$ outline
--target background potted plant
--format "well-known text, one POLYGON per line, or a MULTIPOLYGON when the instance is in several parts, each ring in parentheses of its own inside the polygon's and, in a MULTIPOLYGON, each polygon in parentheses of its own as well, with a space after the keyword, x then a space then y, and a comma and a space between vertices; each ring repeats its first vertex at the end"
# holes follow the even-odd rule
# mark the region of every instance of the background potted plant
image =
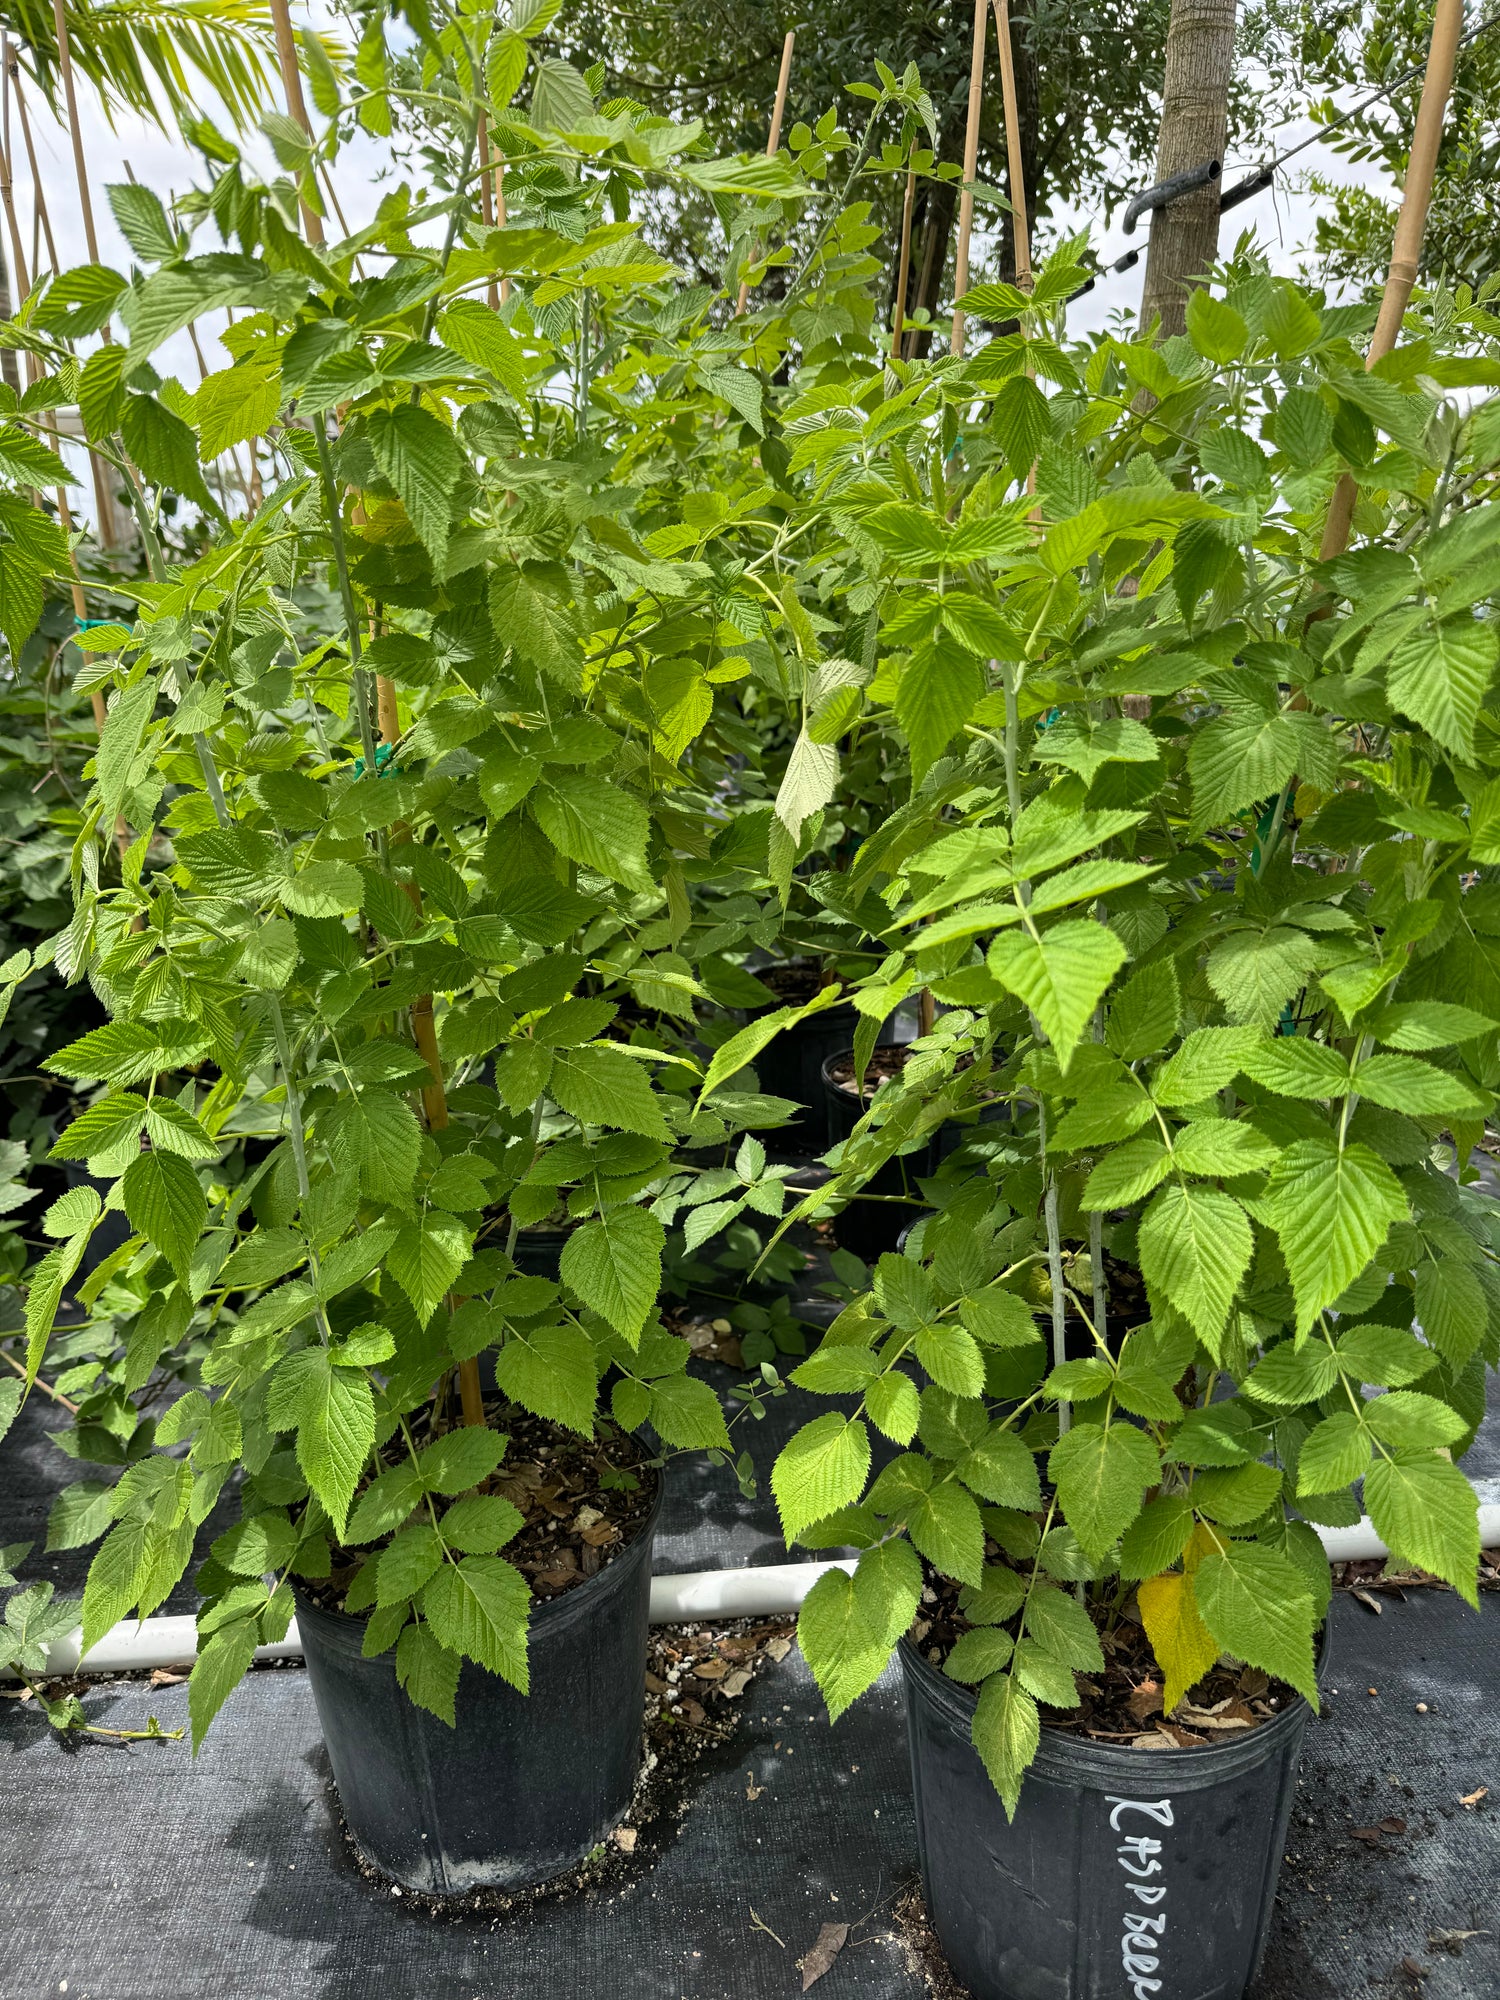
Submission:
MULTIPOLYGON (((352 104, 306 42, 323 132, 268 121, 287 179, 265 187, 221 139, 210 184, 167 210, 141 187, 109 190, 140 267, 131 280, 90 265, 33 294, 7 335, 47 370, 20 422, 77 397, 91 442, 131 490, 150 573, 111 586, 137 603, 135 621, 89 635, 96 656, 77 681, 109 702, 72 858, 73 920, 37 956, 95 991, 111 1018, 48 1063, 93 1098, 54 1148, 100 1181, 52 1203, 26 1306, 30 1378, 102 1213, 123 1213, 131 1233, 88 1280, 102 1396, 120 1404, 128 1466, 71 1507, 73 1543, 103 1535, 83 1598, 84 1642, 166 1600, 216 1506, 232 1516, 195 1579, 206 1601, 189 1699, 196 1745, 262 1643, 285 1633, 294 1604, 346 1817, 367 1854, 401 1881, 437 1892, 540 1878, 586 1853, 628 1805, 638 1753, 650 1547, 665 1449, 728 1447, 723 1409, 655 1315, 667 1221, 715 1193, 779 1215, 781 1182, 741 1133, 786 1111, 753 1091, 692 1105, 696 1061, 672 1026, 704 991, 684 950, 695 921, 685 873, 725 825, 690 760, 760 601, 729 551, 750 498, 761 382, 707 325, 708 288, 683 288, 624 213, 635 189, 679 182, 768 227, 804 190, 784 161, 712 159, 693 127, 594 102, 593 85, 559 61, 537 64, 528 111, 511 108, 542 15, 512 23, 413 20, 421 77, 367 34, 352 104), (350 116, 387 121, 413 102, 439 167, 425 204, 399 191, 355 239, 324 242, 314 170, 350 116), (239 307, 225 366, 190 394, 152 368, 163 341, 212 303, 239 307), (265 437, 278 477, 249 516, 224 517, 199 464, 265 437), (562 1210, 571 1226, 554 1278, 517 1269, 519 1231, 562 1210), (194 499, 207 526, 201 546, 174 562, 156 532, 166 495, 194 499), (164 1361, 191 1386, 147 1420, 137 1399, 164 1361), (77 361, 63 344, 114 315, 129 337, 77 361), (479 159, 505 167, 508 225, 488 222, 479 159), (672 425, 689 409, 703 446, 687 455, 672 425)), ((2 606, 14 646, 68 549, 44 515, 2 606)))

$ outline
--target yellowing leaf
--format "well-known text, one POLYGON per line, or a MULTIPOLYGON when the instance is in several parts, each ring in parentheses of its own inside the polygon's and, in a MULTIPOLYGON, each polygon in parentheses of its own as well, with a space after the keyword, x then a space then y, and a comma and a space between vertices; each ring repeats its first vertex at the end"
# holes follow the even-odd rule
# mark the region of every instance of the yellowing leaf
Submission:
POLYGON ((1219 1648, 1199 1617, 1189 1575, 1178 1570, 1144 1580, 1137 1587, 1137 1599, 1148 1638, 1164 1675, 1163 1710, 1167 1714, 1216 1661, 1219 1648))

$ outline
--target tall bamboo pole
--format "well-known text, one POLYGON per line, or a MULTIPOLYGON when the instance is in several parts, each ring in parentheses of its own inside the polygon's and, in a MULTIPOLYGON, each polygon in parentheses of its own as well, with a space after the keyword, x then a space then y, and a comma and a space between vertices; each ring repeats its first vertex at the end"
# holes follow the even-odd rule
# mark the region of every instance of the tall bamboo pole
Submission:
MULTIPOLYGON (((11 153, 9 79, 4 59, 8 52, 8 36, 0 35, 0 143, 8 160, 11 153)), ((8 319, 13 316, 25 294, 19 287, 19 271, 6 272, 4 258, 0 256, 0 308, 8 319)), ((19 396, 21 388, 20 373, 15 349, 7 347, 0 357, 0 373, 7 388, 19 396)))
MULTIPOLYGON (((504 160, 495 163, 492 170, 487 115, 481 111, 478 121, 477 132, 481 218, 488 229, 505 223, 505 208, 503 187, 504 160)), ((488 302, 492 310, 498 310, 510 297, 510 280, 507 276, 498 283, 491 277, 487 290, 488 302)))
MULTIPOLYGON (((766 157, 774 157, 778 151, 795 41, 795 31, 787 30, 784 40, 770 130, 766 151, 766 157)), ((742 280, 737 301, 736 316, 744 316, 748 299, 748 282, 742 280)))
MULTIPOLYGON (((288 114, 311 140, 312 130, 303 95, 294 33, 287 0, 270 0, 277 54, 288 114)), ((304 232, 310 244, 321 248, 325 240, 322 219, 299 189, 299 200, 304 232)), ((62 0, 54 0, 54 5, 60 5, 62 0)))
POLYGON ((1007 0, 993 0, 999 45, 1010 191, 1016 283, 1020 289, 1030 291, 1032 283, 1032 269, 1022 146, 1013 50, 1007 0))
POLYGON ((974 204, 973 187, 977 172, 977 155, 983 91, 983 69, 987 32, 988 0, 975 0, 973 34, 963 169, 963 188, 960 200, 954 278, 955 305, 950 342, 950 353, 956 358, 964 353, 966 323, 962 300, 967 290, 974 204))
MULTIPOLYGON (((60 485, 54 489, 59 521, 69 547, 70 591, 74 614, 80 634, 79 651, 86 667, 94 657, 87 651, 81 635, 87 628, 87 602, 76 551, 72 545, 73 523, 65 488, 60 485)), ((14 203, 11 163, 8 149, 0 147, 0 193, 10 234, 17 286, 29 293, 30 279, 14 203)), ((90 701, 97 735, 102 733, 107 714, 104 695, 97 688, 90 691, 90 701)), ((131 833, 123 817, 117 815, 115 830, 116 846, 122 857, 131 844, 131 833)), ((36 381, 43 372, 36 356, 27 353, 28 380, 36 381)))
MULTIPOLYGON (((14 97, 32 183, 35 215, 47 245, 50 269, 55 273, 60 272, 62 265, 51 227, 48 209, 42 194, 42 182, 34 139, 18 64, 9 44, 8 35, 4 40, 3 59, 10 91, 14 97)), ((5 142, 8 153, 10 145, 8 134, 5 142)))
MULTIPOLYGON (((1381 308, 1366 357, 1367 371, 1395 347, 1416 281, 1463 18, 1462 0, 1436 0, 1426 69, 1381 308)), ((1342 553, 1349 541, 1358 489, 1352 475, 1344 473, 1335 488, 1320 548, 1320 559, 1327 561, 1342 553)))
POLYGON ((100 262, 72 69, 69 34, 62 0, 53 0, 54 24, 58 50, 60 75, 63 85, 87 248, 90 261, 96 264, 100 262))
POLYGON ((905 307, 908 287, 912 222, 915 188, 915 168, 908 166, 903 202, 896 292, 893 315, 891 354, 892 361, 901 358, 904 332, 905 307))
MULTIPOLYGON (((54 23, 79 199, 89 260, 96 265, 100 261, 71 60, 70 40, 62 0, 53 0, 54 23)), ((118 547, 121 541, 113 493, 102 461, 91 451, 90 456, 101 544, 110 549, 118 547)), ((45 199, 41 179, 35 175, 35 155, 27 145, 33 167, 35 197, 41 217, 46 217, 45 199)), ((106 345, 113 340, 108 321, 101 330, 106 345)), ((18 105, 24 105, 17 76, 16 83, 18 105)), ((50 223, 46 232, 51 245, 50 223)))

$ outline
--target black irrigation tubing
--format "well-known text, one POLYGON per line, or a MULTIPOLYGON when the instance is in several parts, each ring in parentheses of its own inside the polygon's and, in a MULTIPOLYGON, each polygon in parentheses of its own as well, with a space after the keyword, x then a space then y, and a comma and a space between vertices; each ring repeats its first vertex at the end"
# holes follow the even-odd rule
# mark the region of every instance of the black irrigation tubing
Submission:
MULTIPOLYGON (((1271 186, 1276 173, 1289 161, 1312 146, 1324 142, 1345 125, 1425 74, 1425 59, 1374 91, 1347 111, 1258 166, 1220 196, 1220 215, 1271 186)), ((1141 214, 1158 210, 1219 178, 1220 163, 1211 161, 1137 195, 1127 209, 1124 227, 1128 234, 1141 214)), ((1140 261, 1141 248, 1132 248, 1070 294, 1068 304, 1092 291, 1101 277, 1126 273, 1140 261)), ((1495 10, 1458 37, 1457 47, 1462 47, 1500 23, 1500 9, 1495 10)))

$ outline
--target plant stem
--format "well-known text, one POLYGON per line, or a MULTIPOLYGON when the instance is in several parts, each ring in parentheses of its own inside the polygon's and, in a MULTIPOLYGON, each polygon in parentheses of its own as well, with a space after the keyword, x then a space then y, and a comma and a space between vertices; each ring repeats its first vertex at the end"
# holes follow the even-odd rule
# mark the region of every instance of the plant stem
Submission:
MULTIPOLYGON (((1037 1097, 1039 1157, 1044 1176, 1044 1221, 1046 1230, 1048 1266, 1052 1294, 1053 1366, 1060 1366, 1065 1359, 1066 1302, 1062 1267, 1056 1179, 1046 1170, 1047 1134, 1045 1104, 1037 1097)), ((1004 760, 1012 842, 1021 813, 1018 768, 1019 717, 1014 665, 1005 662, 1001 669, 1005 698, 1004 760)), ((1058 1401, 1059 1434, 1069 1430, 1071 1419, 1070 1404, 1058 1401)), ((1019 892, 1023 907, 1030 904, 1031 883, 1021 882, 1019 892)), ((1035 1014, 1031 1016, 1032 1029, 1039 1041, 1046 1041, 1035 1014)))
MULTIPOLYGON (((1053 1365, 1060 1367, 1066 1358, 1066 1299, 1062 1265, 1056 1178, 1050 1175, 1046 1182, 1044 1206, 1049 1276, 1052 1294, 1053 1365)), ((1058 1400, 1059 1434, 1067 1433, 1071 1423, 1071 1406, 1067 1401, 1058 1400)), ((1045 1173, 1045 1108, 1039 1104, 1038 1108, 1042 1155, 1045 1173)))
POLYGON ((811 270, 836 220, 846 208, 855 183, 873 148, 876 125, 882 108, 878 105, 869 118, 858 152, 837 200, 819 231, 803 264, 790 285, 782 305, 782 312, 789 311, 797 293, 811 270))
POLYGON ((228 827, 231 822, 220 779, 206 735, 201 731, 195 733, 194 740, 209 796, 214 808, 220 827, 228 827))
MULTIPOLYGON (((62 1406, 76 1415, 80 1407, 38 1375, 33 1384, 62 1406)), ((28 1370, 8 1350, 0 1349, 0 1357, 18 1374, 25 1378, 28 1370)))
MULTIPOLYGON (((533 1107, 531 1130, 531 1152, 527 1170, 535 1163, 538 1147, 543 1110, 543 1099, 539 1095, 533 1107)), ((505 1253, 508 1258, 513 1258, 520 1227, 519 1221, 513 1212, 510 1214, 505 1253)))

